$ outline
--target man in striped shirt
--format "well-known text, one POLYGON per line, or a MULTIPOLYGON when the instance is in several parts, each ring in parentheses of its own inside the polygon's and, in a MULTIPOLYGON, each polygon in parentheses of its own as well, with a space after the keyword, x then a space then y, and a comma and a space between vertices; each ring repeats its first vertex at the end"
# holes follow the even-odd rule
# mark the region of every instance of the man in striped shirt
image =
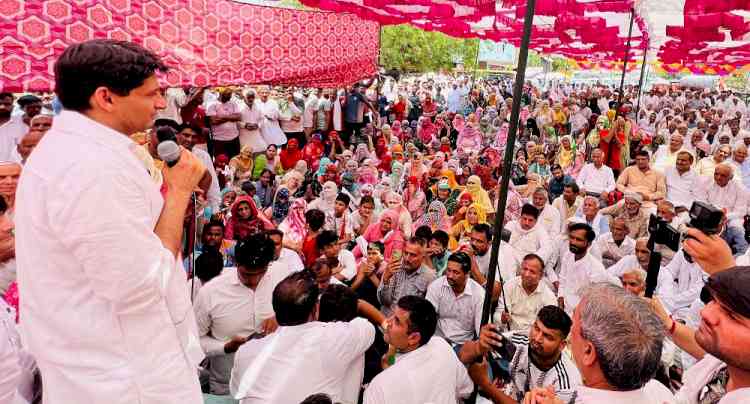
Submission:
POLYGON ((566 346, 566 340, 572 325, 572 321, 565 311, 555 306, 549 305, 543 307, 538 313, 536 321, 532 325, 527 338, 523 333, 510 333, 501 335, 499 326, 492 324, 483 327, 479 339, 465 344, 459 355, 462 363, 471 364, 470 373, 473 380, 493 403, 512 403, 523 402, 524 394, 535 388, 553 386, 557 397, 568 403, 573 397, 578 386, 582 384, 581 375, 570 358, 562 352, 566 346), (510 361, 510 372, 511 380, 509 388, 510 394, 495 386, 488 376, 486 363, 475 364, 476 359, 486 354, 497 347, 509 343, 515 344, 515 353, 510 361))

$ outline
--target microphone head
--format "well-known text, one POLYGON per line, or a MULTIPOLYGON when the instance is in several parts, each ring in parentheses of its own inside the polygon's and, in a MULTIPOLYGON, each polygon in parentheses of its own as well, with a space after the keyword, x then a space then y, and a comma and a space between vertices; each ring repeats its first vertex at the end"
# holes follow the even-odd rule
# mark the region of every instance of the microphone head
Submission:
POLYGON ((179 145, 175 142, 170 140, 166 140, 158 144, 157 149, 157 153, 160 159, 169 165, 171 164, 175 164, 179 159, 181 152, 179 145))

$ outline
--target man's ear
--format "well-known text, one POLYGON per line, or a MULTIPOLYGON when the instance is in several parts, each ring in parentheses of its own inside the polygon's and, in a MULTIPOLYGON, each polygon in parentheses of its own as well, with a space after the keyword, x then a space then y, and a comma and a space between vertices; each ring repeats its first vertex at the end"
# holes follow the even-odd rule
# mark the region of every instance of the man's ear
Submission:
POLYGON ((108 112, 112 111, 114 107, 113 99, 116 95, 108 88, 103 86, 99 86, 90 97, 89 102, 92 109, 97 110, 108 112))
POLYGON ((593 344, 586 340, 582 352, 583 353, 582 358, 582 362, 585 366, 590 367, 594 365, 598 360, 596 350, 593 344))
POLYGON ((415 331, 415 332, 410 333, 408 337, 407 338, 408 344, 410 347, 414 347, 415 350, 420 345, 421 335, 420 333, 415 331))

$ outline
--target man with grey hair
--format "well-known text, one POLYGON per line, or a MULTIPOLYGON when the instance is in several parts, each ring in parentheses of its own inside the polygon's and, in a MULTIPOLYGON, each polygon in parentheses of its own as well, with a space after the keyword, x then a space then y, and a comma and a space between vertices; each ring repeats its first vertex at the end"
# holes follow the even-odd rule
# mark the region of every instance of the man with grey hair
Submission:
POLYGON ((750 160, 747 159, 748 153, 748 148, 742 141, 738 141, 733 152, 733 157, 730 163, 734 166, 736 175, 735 180, 741 182, 746 188, 750 188, 750 160))
POLYGON ((539 215, 537 220, 552 238, 560 233, 561 224, 561 220, 559 211, 551 206, 548 201, 548 193, 544 188, 540 187, 533 192, 531 200, 532 205, 539 210, 539 215))
MULTIPOLYGON (((674 166, 678 153, 682 149, 684 142, 683 135, 678 132, 671 135, 668 145, 661 145, 654 154, 652 158, 652 166, 655 170, 663 171, 668 167, 674 166)), ((684 130, 687 130, 686 125, 684 130)))
POLYGON ((711 178, 705 178, 699 186, 695 195, 697 200, 705 202, 725 211, 727 219, 724 238, 732 241, 731 246, 734 254, 743 254, 748 246, 744 238, 743 220, 748 211, 747 190, 736 181, 732 181, 734 174, 732 166, 727 163, 721 163, 716 166, 711 178))
POLYGON ((241 120, 238 124, 239 128, 239 139, 241 148, 248 146, 254 154, 263 152, 267 148, 267 144, 262 135, 260 130, 260 126, 263 120, 263 116, 258 104, 255 100, 257 95, 253 89, 249 89, 243 96, 245 104, 240 111, 241 120))
MULTIPOLYGON (((598 283, 584 288, 581 301, 574 311, 570 342, 573 359, 582 376, 583 385, 578 387, 574 402, 579 403, 620 403, 659 404, 674 402, 673 394, 663 385, 653 379, 659 367, 665 333, 661 320, 653 311, 647 301, 620 288, 606 283, 598 283)), ((549 389, 536 389, 526 395, 526 402, 555 402, 554 393, 549 389)))

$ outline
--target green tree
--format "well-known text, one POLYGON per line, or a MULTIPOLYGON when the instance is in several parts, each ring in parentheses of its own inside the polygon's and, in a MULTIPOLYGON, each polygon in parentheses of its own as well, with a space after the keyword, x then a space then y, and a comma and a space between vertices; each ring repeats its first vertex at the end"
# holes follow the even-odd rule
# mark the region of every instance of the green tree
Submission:
POLYGON ((441 69, 452 69, 454 65, 454 58, 463 63, 465 70, 470 71, 474 69, 479 43, 478 39, 457 39, 438 32, 429 32, 407 25, 397 25, 395 26, 383 26, 381 31, 380 62, 386 69, 395 69, 406 72, 420 72, 437 71, 441 69))

